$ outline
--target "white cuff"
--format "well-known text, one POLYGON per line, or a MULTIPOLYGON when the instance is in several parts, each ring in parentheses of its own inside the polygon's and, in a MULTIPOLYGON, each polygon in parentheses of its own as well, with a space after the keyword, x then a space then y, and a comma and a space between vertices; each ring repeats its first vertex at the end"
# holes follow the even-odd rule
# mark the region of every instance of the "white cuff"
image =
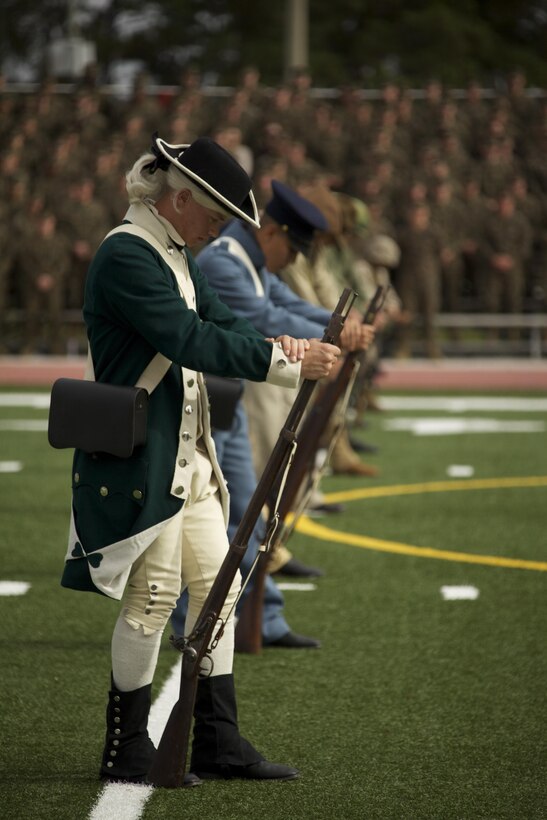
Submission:
POLYGON ((281 343, 275 342, 272 348, 272 356, 269 370, 266 379, 267 383, 274 384, 282 387, 293 388, 297 386, 299 381, 301 368, 301 361, 294 363, 290 362, 287 356, 284 354, 281 343))

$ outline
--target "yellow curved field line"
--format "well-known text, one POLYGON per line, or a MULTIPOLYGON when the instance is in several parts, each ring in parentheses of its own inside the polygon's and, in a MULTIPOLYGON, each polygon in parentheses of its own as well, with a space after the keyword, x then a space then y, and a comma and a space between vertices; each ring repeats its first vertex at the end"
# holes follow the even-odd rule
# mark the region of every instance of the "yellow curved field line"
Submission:
MULTIPOLYGON (((333 530, 302 515, 296 526, 298 532, 316 538, 372 550, 434 559, 526 570, 547 571, 547 562, 516 559, 444 550, 428 547, 421 547, 333 530)), ((366 488, 337 492, 325 495, 325 502, 338 502, 416 494, 488 489, 530 488, 547 487, 547 476, 506 478, 434 482, 366 488)))

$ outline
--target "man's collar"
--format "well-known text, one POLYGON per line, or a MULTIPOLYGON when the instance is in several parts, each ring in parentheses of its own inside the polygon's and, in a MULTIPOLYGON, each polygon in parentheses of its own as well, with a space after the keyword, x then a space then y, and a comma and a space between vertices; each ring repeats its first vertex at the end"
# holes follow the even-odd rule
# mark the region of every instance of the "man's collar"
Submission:
POLYGON ((180 249, 187 244, 170 222, 158 212, 154 204, 148 200, 143 202, 133 203, 129 208, 124 219, 140 226, 147 230, 163 245, 167 246, 172 243, 180 249))
POLYGON ((221 232, 220 239, 224 235, 230 236, 237 240, 242 246, 248 255, 256 269, 259 270, 265 267, 266 260, 262 250, 256 238, 254 229, 238 220, 232 220, 221 232))

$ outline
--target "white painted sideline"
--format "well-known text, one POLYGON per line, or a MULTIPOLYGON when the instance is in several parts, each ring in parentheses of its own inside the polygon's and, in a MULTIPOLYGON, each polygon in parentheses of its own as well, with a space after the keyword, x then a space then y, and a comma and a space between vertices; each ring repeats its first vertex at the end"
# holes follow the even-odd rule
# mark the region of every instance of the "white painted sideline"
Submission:
MULTIPOLYGON (((537 397, 493 396, 489 395, 477 396, 424 395, 418 396, 393 395, 381 394, 380 399, 383 408, 387 410, 433 410, 457 413, 463 413, 471 411, 498 412, 547 412, 547 398, 537 397)), ((0 407, 25 407, 37 409, 48 409, 50 402, 50 392, 19 393, 13 392, 0 392, 0 407)))
POLYGON ((411 410, 426 411, 431 410, 456 413, 475 412, 543 412, 547 411, 547 398, 532 397, 528 398, 521 397, 485 396, 426 396, 380 395, 380 402, 383 409, 393 411, 407 411, 411 410))
MULTIPOLYGON (((104 786, 89 815, 89 820, 138 820, 142 815, 146 803, 152 794, 154 787, 148 785, 117 783, 110 783, 104 786)), ((172 708, 178 697, 180 678, 180 672, 181 658, 175 664, 169 676, 152 706, 149 719, 149 734, 155 745, 159 743, 164 727, 172 708)))
POLYGON ((409 431, 418 436, 447 435, 501 433, 536 433, 545 431, 545 423, 541 421, 501 421, 496 419, 451 417, 429 417, 419 418, 415 417, 387 419, 384 423, 384 429, 395 431, 409 431))

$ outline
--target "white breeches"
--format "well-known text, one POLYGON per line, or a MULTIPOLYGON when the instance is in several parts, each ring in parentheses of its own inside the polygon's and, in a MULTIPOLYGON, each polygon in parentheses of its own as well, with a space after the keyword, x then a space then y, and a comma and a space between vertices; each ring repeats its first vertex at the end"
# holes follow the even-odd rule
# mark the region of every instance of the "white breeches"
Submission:
MULTIPOLYGON (((158 537, 134 563, 123 598, 123 617, 130 626, 147 636, 163 630, 183 589, 188 587, 189 603, 185 631, 187 636, 195 622, 229 547, 225 524, 216 481, 208 457, 196 449, 196 465, 191 484, 189 496, 182 510, 164 528, 158 537)), ((225 627, 223 636, 211 655, 214 662, 214 676, 232 672, 234 644, 234 616, 232 612, 225 627)), ((226 619, 239 591, 241 580, 238 572, 221 613, 221 619, 226 619)))

